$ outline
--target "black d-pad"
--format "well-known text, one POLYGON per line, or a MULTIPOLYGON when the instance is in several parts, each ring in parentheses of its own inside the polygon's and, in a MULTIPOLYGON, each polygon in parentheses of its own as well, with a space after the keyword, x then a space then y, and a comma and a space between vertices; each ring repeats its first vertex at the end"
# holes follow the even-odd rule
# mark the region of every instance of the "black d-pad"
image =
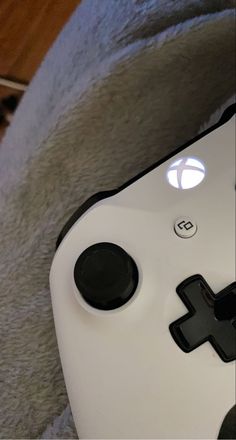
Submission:
POLYGON ((224 362, 228 362, 236 360, 236 281, 216 295, 213 292, 205 280, 201 275, 194 275, 185 280, 175 289, 189 311, 188 313, 174 322, 170 326, 170 331, 175 341, 184 352, 190 352, 208 340, 224 362))

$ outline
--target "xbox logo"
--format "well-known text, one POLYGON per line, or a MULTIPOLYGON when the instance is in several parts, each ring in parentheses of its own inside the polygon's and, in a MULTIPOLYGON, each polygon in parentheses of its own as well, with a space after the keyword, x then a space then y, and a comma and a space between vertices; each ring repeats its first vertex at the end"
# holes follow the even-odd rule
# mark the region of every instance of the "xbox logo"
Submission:
POLYGON ((205 167, 203 163, 199 159, 188 157, 184 157, 177 160, 170 165, 168 169, 167 176, 168 181, 170 185, 178 189, 189 189, 194 187, 200 184, 203 180, 205 176, 205 167))

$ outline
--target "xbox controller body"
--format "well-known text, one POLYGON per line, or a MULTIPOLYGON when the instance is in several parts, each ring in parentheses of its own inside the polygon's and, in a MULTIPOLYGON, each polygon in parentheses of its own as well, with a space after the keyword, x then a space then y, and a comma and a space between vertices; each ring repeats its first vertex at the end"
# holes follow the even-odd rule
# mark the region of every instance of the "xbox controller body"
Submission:
POLYGON ((95 197, 73 217, 64 230, 51 267, 50 280, 51 292, 56 331, 63 370, 73 415, 80 438, 126 439, 137 438, 176 439, 217 438, 221 425, 226 414, 235 403, 235 371, 234 342, 236 348, 236 328, 233 314, 228 320, 217 320, 213 313, 214 299, 229 286, 235 289, 235 118, 234 115, 177 150, 174 155, 164 159, 118 190, 95 197), (135 263, 138 271, 138 281, 132 296, 119 307, 107 310, 94 307, 82 296, 75 282, 75 266, 79 256, 96 243, 113 243, 125 251, 135 263), (187 157, 201 164, 204 175, 201 182, 194 187, 186 188, 181 184, 181 171, 176 178, 170 178, 170 171, 176 170, 177 163, 187 163, 187 157), (196 281, 199 288, 190 290, 189 305, 185 300, 188 295, 188 285, 196 281), (201 295, 205 287, 206 293, 195 306, 195 295, 201 295), (199 307, 198 319, 188 321, 199 307), (207 329, 208 316, 216 330, 207 329), (188 222, 194 226, 194 234, 188 233, 188 222), (205 334, 201 324, 205 318, 205 334), (230 338, 231 346, 224 346, 230 338), (201 307, 209 312, 201 312, 201 307), (180 295, 183 290, 186 297, 180 295))

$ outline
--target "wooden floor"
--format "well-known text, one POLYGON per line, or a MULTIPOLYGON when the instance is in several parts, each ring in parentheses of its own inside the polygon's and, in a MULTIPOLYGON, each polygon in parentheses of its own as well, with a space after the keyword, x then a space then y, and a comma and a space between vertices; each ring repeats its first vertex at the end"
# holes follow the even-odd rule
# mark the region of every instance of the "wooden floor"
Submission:
MULTIPOLYGON (((79 4, 81 0, 0 0, 0 77, 18 80, 24 83, 29 83, 49 48, 75 9, 79 4)), ((7 95, 14 93, 14 90, 0 86, 0 100, 7 95)), ((0 128, 0 140, 6 128, 2 125, 0 128)))
POLYGON ((69 17, 79 3, 79 0, 2 0, 0 3, 0 76, 6 76, 16 78, 24 82, 29 82, 39 65, 45 54, 69 17))

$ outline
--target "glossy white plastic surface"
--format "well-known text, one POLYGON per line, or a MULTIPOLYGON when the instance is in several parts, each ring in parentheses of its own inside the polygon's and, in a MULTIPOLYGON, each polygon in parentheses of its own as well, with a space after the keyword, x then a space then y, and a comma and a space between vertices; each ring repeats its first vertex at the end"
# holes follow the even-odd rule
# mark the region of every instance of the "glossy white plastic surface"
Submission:
POLYGON ((216 439, 225 415, 235 403, 235 362, 224 363, 208 342, 190 353, 185 353, 176 345, 169 331, 169 324, 187 312, 176 292, 177 285, 191 275, 201 274, 216 294, 235 280, 235 116, 230 121, 170 159, 113 197, 100 201, 78 220, 63 240, 56 253, 51 269, 50 282, 57 337, 66 385, 79 438, 128 439, 134 438, 177 439, 216 439), (105 241, 116 243, 126 250, 135 260, 139 270, 140 278, 136 296, 124 308, 113 313, 98 313, 80 304, 73 279, 74 265, 79 255, 90 245, 105 241), (167 170, 171 163, 185 156, 197 158, 204 163, 206 171, 205 178, 198 187, 186 190, 180 190, 168 185, 167 170), (197 232, 191 239, 180 239, 173 230, 176 219, 186 216, 194 220, 197 225, 197 232))

